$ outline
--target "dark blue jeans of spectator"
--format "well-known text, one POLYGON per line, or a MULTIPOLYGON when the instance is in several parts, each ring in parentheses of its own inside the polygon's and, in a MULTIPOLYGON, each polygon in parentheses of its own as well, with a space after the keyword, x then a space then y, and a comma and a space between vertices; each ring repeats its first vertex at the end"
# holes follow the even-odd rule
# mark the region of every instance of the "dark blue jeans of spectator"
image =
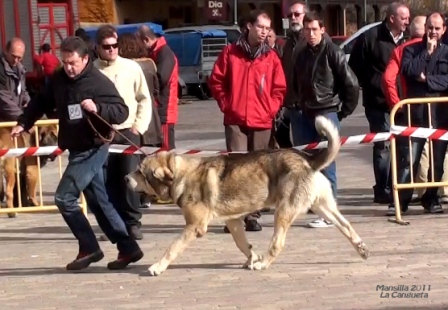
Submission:
MULTIPOLYGON (((391 174, 390 151, 390 141, 384 141, 382 142, 375 142, 373 146, 373 167, 375 180, 375 184, 373 188, 375 197, 391 197, 391 174)), ((374 109, 366 107, 365 112, 366 117, 369 124, 369 129, 371 133, 388 132, 390 131, 390 114, 381 110, 374 109)))
POLYGON ((105 183, 105 170, 104 166, 108 155, 108 145, 104 145, 98 148, 95 148, 80 152, 70 152, 68 159, 68 164, 59 184, 55 194, 55 203, 65 221, 78 241, 80 253, 91 253, 99 250, 99 245, 90 223, 82 212, 77 201, 83 191, 89 208, 96 218, 98 224, 103 231, 112 243, 117 245, 119 252, 125 254, 133 254, 138 248, 137 243, 128 234, 125 224, 113 206, 110 202, 106 192, 105 183))
MULTIPOLYGON (((300 111, 301 110, 291 109, 290 112, 290 116, 293 140, 294 146, 297 146, 311 143, 320 142, 326 140, 325 137, 320 136, 317 131, 315 127, 315 118, 307 116, 300 111)), ((336 200, 337 196, 337 183, 336 166, 336 162, 332 162, 329 166, 325 168, 322 172, 327 178, 331 183, 333 195, 336 200)), ((333 113, 322 114, 327 118, 334 123, 339 131, 340 127, 340 123, 336 112, 331 112, 333 113)))
MULTIPOLYGON (((411 138, 412 152, 412 164, 410 160, 410 151, 408 139, 407 137, 396 137, 397 151, 397 178, 398 184, 406 184, 411 182, 410 166, 412 165, 414 183, 416 178, 423 149, 427 139, 415 138, 411 138)), ((448 141, 436 140, 433 143, 434 177, 434 182, 440 182, 444 171, 444 162, 448 141)), ((424 207, 428 207, 432 204, 438 204, 438 187, 428 187, 422 198, 422 203, 424 207)), ((414 189, 403 189, 399 191, 400 207, 406 211, 412 199, 414 189)), ((432 169, 429 168, 428 182, 433 181, 432 169)))

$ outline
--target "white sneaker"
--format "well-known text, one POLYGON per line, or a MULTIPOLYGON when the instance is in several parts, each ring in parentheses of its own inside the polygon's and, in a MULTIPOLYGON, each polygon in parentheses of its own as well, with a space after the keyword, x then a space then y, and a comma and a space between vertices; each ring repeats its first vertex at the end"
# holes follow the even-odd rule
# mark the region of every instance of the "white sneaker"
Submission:
POLYGON ((333 227, 334 225, 334 224, 325 220, 321 218, 313 221, 309 223, 308 222, 308 227, 312 228, 316 228, 333 227))
POLYGON ((149 202, 145 202, 147 203, 141 204, 139 208, 143 209, 147 209, 151 207, 151 203, 149 202))

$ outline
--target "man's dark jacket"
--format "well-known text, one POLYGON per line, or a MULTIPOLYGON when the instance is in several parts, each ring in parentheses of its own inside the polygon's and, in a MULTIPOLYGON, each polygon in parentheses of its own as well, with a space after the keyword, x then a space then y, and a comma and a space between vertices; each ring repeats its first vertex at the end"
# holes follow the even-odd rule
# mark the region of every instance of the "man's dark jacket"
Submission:
MULTIPOLYGON (((407 87, 406 98, 436 97, 448 96, 448 45, 441 43, 430 56, 427 49, 427 39, 425 36, 422 41, 410 45, 405 48, 403 52, 401 68, 401 72, 405 79, 407 87), (422 73, 425 75, 425 81, 418 81, 422 73)), ((432 125, 436 128, 448 129, 448 106, 445 104, 432 104, 431 110, 433 117, 432 125)), ((412 126, 418 126, 429 127, 426 104, 412 105, 411 114, 411 118, 412 126)))
POLYGON ((295 65, 293 78, 295 92, 298 96, 302 111, 310 115, 324 114, 331 112, 337 112, 340 120, 353 113, 358 103, 359 93, 359 87, 357 78, 348 65, 343 52, 337 45, 330 41, 322 38, 321 43, 315 47, 308 45, 299 51, 295 65), (338 111, 340 103, 342 102, 339 113, 338 111))
POLYGON ((363 98, 363 105, 366 107, 386 112, 390 110, 385 97, 383 93, 381 84, 382 76, 386 68, 393 50, 399 45, 405 41, 404 36, 396 45, 385 21, 377 26, 373 27, 360 35, 356 40, 350 55, 349 64, 356 75, 362 88, 363 98))
POLYGON ((111 130, 109 126, 106 125, 95 116, 81 108, 82 115, 79 119, 69 118, 69 106, 78 105, 85 99, 91 99, 96 105, 98 112, 96 113, 110 124, 118 124, 123 123, 127 118, 130 111, 119 94, 112 81, 94 67, 92 61, 90 60, 82 73, 74 78, 68 77, 64 70, 60 69, 56 71, 45 89, 32 99, 18 120, 18 124, 23 126, 27 130, 31 128, 35 122, 44 115, 56 115, 59 121, 58 145, 63 150, 67 149, 70 151, 83 151, 101 146, 104 143, 97 133, 104 137, 108 136, 111 130), (89 119, 96 130, 93 130, 88 121, 89 119))
POLYGON ((26 71, 22 63, 18 63, 15 67, 11 67, 6 60, 4 55, 0 55, 0 121, 4 122, 9 121, 16 121, 18 117, 22 114, 24 105, 28 104, 30 97, 26 87, 26 71))
MULTIPOLYGON (((294 79, 294 70, 298 70, 295 65, 299 51, 306 47, 307 43, 305 38, 303 34, 303 30, 298 32, 294 32, 290 31, 283 47, 282 66, 284 71, 287 84, 287 92, 285 96, 283 106, 290 108, 294 107, 296 108, 300 108, 299 100, 298 95, 295 91, 294 86, 296 82, 294 79)), ((331 39, 326 32, 323 36, 327 42, 332 40, 331 39)))
POLYGON ((305 38, 303 36, 303 31, 298 32, 294 33, 292 31, 289 33, 283 48, 282 62, 282 66, 284 71, 287 85, 287 91, 284 100, 284 107, 293 107, 298 106, 298 100, 297 95, 294 90, 293 75, 295 60, 297 55, 297 51, 306 44, 305 38))

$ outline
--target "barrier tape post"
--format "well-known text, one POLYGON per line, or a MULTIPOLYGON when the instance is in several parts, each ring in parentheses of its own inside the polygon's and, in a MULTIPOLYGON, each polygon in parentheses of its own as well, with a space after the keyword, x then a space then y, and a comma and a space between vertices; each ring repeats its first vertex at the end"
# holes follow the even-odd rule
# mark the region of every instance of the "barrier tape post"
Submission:
POLYGON ((428 104, 428 123, 431 128, 431 104, 439 103, 444 104, 448 104, 448 97, 430 97, 426 98, 415 98, 402 100, 392 109, 390 114, 391 134, 391 154, 392 176, 392 183, 393 199, 395 207, 395 218, 389 218, 388 221, 402 225, 409 225, 411 222, 402 220, 401 208, 399 196, 399 190, 412 189, 422 189, 432 187, 443 187, 448 186, 448 182, 434 182, 434 173, 432 173, 433 180, 430 182, 414 183, 412 159, 413 147, 411 143, 411 137, 427 139, 429 142, 431 156, 429 156, 430 160, 429 166, 431 167, 432 172, 434 172, 434 168, 432 144, 432 140, 448 140, 448 130, 426 128, 404 127, 395 125, 395 117, 398 111, 407 105, 407 123, 410 127, 411 121, 411 117, 410 110, 412 105, 423 104, 428 104), (397 134, 401 136, 408 136, 409 148, 410 173, 411 183, 398 183, 398 173, 397 154, 396 141, 395 137, 397 134))
MULTIPOLYGON (((405 105, 428 103, 437 103, 448 102, 448 97, 440 98, 416 98, 403 100, 394 107, 391 112, 391 128, 390 132, 378 133, 372 133, 361 135, 346 137, 341 137, 341 145, 351 145, 368 144, 383 141, 390 140, 391 144, 392 186, 394 202, 396 207, 396 218, 389 221, 405 225, 410 224, 401 219, 401 215, 398 192, 399 189, 419 188, 441 186, 448 186, 448 182, 415 183, 405 184, 398 184, 397 177, 396 145, 395 136, 415 137, 433 140, 448 140, 448 131, 436 129, 407 127, 395 125, 395 116, 398 110, 405 105)), ((54 155, 59 157, 59 176, 62 177, 62 163, 59 156, 65 153, 56 146, 46 146, 40 147, 38 143, 39 137, 38 131, 40 126, 53 125, 58 125, 57 120, 41 120, 36 123, 35 136, 37 140, 37 147, 20 147, 17 143, 17 139, 14 139, 14 148, 4 149, 0 149, 0 158, 23 157, 27 157, 47 155, 54 155)), ((30 207, 22 208, 20 201, 19 208, 14 208, 15 213, 23 212, 46 211, 57 210, 56 206, 43 206, 41 171, 39 156, 37 158, 40 200, 40 205, 36 207, 30 207)), ((132 154, 141 154, 143 153, 133 146, 123 145, 111 145, 109 150, 111 153, 132 154)), ((225 151, 201 150, 178 150, 173 150, 179 154, 206 155, 229 154, 225 151)), ((328 147, 326 141, 318 143, 313 143, 296 147, 294 149, 306 150, 319 149, 328 147)), ((154 154, 163 150, 162 148, 142 147, 143 151, 150 154, 154 154)), ((84 196, 81 194, 81 201, 80 205, 84 213, 87 214, 87 207, 84 196)), ((14 122, 0 123, 0 130, 3 128, 10 128, 16 125, 15 121, 14 122)), ((20 183, 19 172, 17 169, 17 182, 20 183)), ((0 214, 9 212, 5 210, 0 209, 0 214)), ((412 164, 411 167, 411 180, 413 179, 412 174, 412 164)))
MULTIPOLYGON (((45 205, 43 199, 43 187, 40 158, 38 156, 62 153, 56 146, 44 147, 39 146, 40 133, 43 127, 55 126, 55 130, 59 131, 58 120, 48 119, 36 121, 34 128, 34 134, 26 135, 7 141, 3 141, 5 148, 9 147, 9 149, 1 149, 0 154, 2 169, 1 175, 6 179, 6 187, 2 186, 7 202, 7 208, 0 208, 0 214, 7 214, 12 218, 18 213, 57 211, 58 209, 56 205, 45 205), (24 206, 25 201, 22 201, 22 189, 20 176, 24 173, 28 176, 26 195, 27 199, 33 199, 37 206, 24 206), (14 196, 18 194, 17 200, 19 205, 14 205, 10 195, 11 190, 14 196), (11 184, 16 184, 17 190, 16 192, 12 190, 11 184), (36 146, 26 147, 35 141, 36 146), (28 172, 21 171, 23 165, 28 172), (31 156, 37 156, 35 159, 29 158, 31 156), (11 182, 11 177, 15 178, 11 182)), ((0 128, 1 136, 9 139, 12 127, 16 126, 16 122, 0 122, 0 128)), ((80 206, 84 214, 87 214, 87 207, 84 196, 81 193, 80 206)), ((62 176, 62 159, 58 156, 59 178, 62 176)), ((0 181, 3 185, 3 178, 0 178, 0 181)))

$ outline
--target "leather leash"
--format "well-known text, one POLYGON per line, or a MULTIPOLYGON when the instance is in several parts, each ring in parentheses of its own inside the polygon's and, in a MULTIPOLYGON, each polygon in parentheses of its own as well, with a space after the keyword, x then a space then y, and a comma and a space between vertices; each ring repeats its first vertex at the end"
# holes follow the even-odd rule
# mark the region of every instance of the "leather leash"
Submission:
POLYGON ((116 133, 126 140, 126 141, 130 143, 130 145, 134 147, 141 152, 146 156, 152 155, 146 152, 139 146, 133 142, 117 130, 110 124, 104 119, 96 113, 90 113, 91 115, 95 115, 97 119, 98 119, 106 125, 112 130, 110 137, 107 138, 102 136, 96 129, 91 122, 90 118, 88 116, 87 120, 90 125, 92 129, 104 143, 111 143, 115 137, 115 133, 116 133))

